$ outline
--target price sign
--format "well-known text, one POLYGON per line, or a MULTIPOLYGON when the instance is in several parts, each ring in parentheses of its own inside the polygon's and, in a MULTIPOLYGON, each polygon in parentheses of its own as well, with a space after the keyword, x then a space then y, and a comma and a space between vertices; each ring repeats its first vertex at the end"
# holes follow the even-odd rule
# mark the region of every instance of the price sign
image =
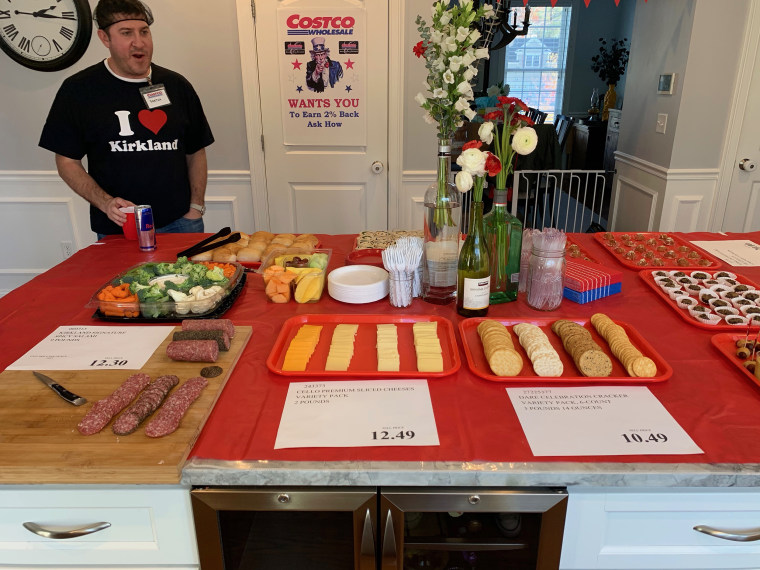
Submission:
POLYGON ((350 381, 295 383, 290 384, 274 448, 311 447, 417 446, 439 444, 427 380, 373 380, 369 381, 350 381))
POLYGON ((507 388, 508 395, 520 421, 534 455, 539 456, 695 454, 703 452, 646 387, 602 387, 575 388, 507 388))
POLYGON ((116 367, 120 368, 122 367, 126 367, 129 361, 126 359, 109 358, 111 359, 98 359, 94 360, 90 363, 90 367, 116 367))

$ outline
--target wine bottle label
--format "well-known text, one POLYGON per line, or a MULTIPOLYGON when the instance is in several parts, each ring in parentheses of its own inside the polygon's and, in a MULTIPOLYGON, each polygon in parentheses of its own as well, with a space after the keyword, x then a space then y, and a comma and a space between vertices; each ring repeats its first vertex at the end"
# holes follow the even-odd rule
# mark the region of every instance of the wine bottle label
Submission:
POLYGON ((510 275, 510 279, 511 283, 519 283, 520 278, 520 274, 518 271, 517 273, 513 273, 510 275))
POLYGON ((489 307, 490 285, 490 275, 485 277, 476 279, 468 278, 464 278, 463 289, 463 308, 471 310, 483 309, 489 307))

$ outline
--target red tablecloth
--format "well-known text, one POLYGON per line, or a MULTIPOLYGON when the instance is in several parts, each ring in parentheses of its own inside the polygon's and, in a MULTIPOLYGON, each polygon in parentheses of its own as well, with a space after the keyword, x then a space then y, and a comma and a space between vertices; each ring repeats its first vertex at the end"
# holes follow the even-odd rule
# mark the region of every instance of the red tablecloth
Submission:
MULTIPOLYGON (((273 450, 273 446, 289 382, 297 380, 268 372, 265 363, 282 323, 291 316, 304 313, 376 314, 436 314, 450 319, 456 327, 460 319, 451 305, 442 307, 415 300, 410 308, 393 310, 386 299, 366 305, 351 305, 333 301, 326 293, 318 304, 267 304, 260 276, 251 273, 240 297, 226 315, 240 325, 252 325, 254 334, 218 401, 194 449, 193 457, 229 460, 329 461, 334 460, 412 461, 481 461, 506 462, 551 461, 674 463, 760 463, 760 390, 714 349, 709 341, 714 332, 689 325, 642 283, 636 271, 623 268, 591 235, 573 234, 572 239, 600 262, 623 270, 623 292, 583 306, 564 300, 559 311, 547 314, 532 310, 522 301, 490 307, 489 316, 521 317, 534 316, 585 318, 598 311, 634 326, 674 368, 674 375, 665 382, 650 385, 650 389, 705 453, 699 455, 535 458, 531 452, 504 388, 509 384, 488 382, 470 373, 458 338, 462 368, 454 375, 428 381, 441 445, 428 447, 404 447, 326 448, 273 450)), ((5 368, 61 324, 105 324, 92 319, 92 309, 84 308, 94 291, 121 270, 145 260, 173 260, 176 252, 198 240, 194 235, 160 235, 158 252, 146 255, 138 251, 135 244, 117 236, 91 246, 0 299, 0 370, 5 368)), ((344 264, 345 255, 352 249, 355 236, 321 236, 322 246, 334 249, 330 269, 344 264)), ((760 244, 760 232, 724 236, 706 233, 679 234, 687 239, 750 239, 760 244)), ((760 267, 734 270, 760 283, 760 267)))

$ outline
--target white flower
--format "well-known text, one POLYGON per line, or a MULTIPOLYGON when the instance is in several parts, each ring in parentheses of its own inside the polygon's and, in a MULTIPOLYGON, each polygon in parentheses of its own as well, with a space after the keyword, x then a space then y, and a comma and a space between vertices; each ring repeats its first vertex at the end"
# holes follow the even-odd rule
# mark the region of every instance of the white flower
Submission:
POLYGON ((440 24, 443 26, 447 25, 451 20, 452 16, 451 12, 447 11, 444 11, 440 18, 440 24))
POLYGON ((484 11, 484 15, 483 17, 487 19, 491 19, 495 17, 495 12, 493 6, 489 4, 485 4, 483 7, 484 11))
POLYGON ((430 33, 430 42, 439 45, 441 44, 443 37, 443 35, 441 31, 437 30, 432 30, 430 33))
POLYGON ((465 70, 463 74, 463 77, 466 81, 470 81, 473 77, 474 78, 477 73, 477 69, 470 66, 465 70))
POLYGON ((423 115, 423 120, 428 124, 435 124, 436 122, 435 118, 428 112, 423 115))
POLYGON ((521 155, 527 155, 534 151, 537 145, 538 139, 536 131, 530 127, 521 127, 514 132, 512 140, 512 147, 515 152, 521 155))
POLYGON ((444 58, 439 58, 433 62, 433 68, 438 72, 442 72, 446 69, 446 65, 444 60, 442 59, 444 58))
POLYGON ((450 69, 449 71, 448 68, 443 74, 443 81, 448 84, 453 84, 455 79, 453 74, 450 69))
POLYGON ((417 104, 424 105, 427 101, 427 100, 425 96, 422 92, 418 92, 418 93, 415 97, 415 101, 419 103, 417 104))
POLYGON ((457 29, 456 36, 456 40, 461 43, 465 41, 468 37, 470 32, 469 28, 464 27, 460 27, 457 29))
POLYGON ((468 66, 475 62, 477 58, 475 57, 473 48, 469 48, 465 50, 465 52, 462 57, 463 65, 468 66))
POLYGON ((457 91, 461 94, 471 99, 473 96, 473 92, 472 87, 468 81, 461 81, 457 86, 457 91))
POLYGON ((493 135, 494 123, 490 121, 482 123, 478 130, 478 134, 481 141, 485 142, 486 144, 490 144, 493 140, 493 135))
POLYGON ((459 70, 463 63, 462 58, 461 56, 452 56, 449 61, 449 69, 451 69, 451 71, 456 73, 459 70))
POLYGON ((455 183, 458 190, 463 193, 469 191, 473 186, 474 181, 472 176, 466 171, 462 170, 456 174, 455 179, 455 183))
POLYGON ((468 172, 472 177, 483 177, 485 173, 486 153, 483 152, 476 148, 469 148, 463 151, 457 159, 456 162, 463 170, 468 172))
POLYGON ((460 97, 456 102, 454 106, 454 107, 457 111, 462 112, 470 108, 470 106, 468 100, 462 97, 460 97))
POLYGON ((492 85, 487 88, 486 92, 489 97, 494 97, 500 94, 501 94, 501 88, 497 85, 492 85))
POLYGON ((489 52, 488 48, 479 48, 475 50, 475 57, 478 59, 489 59, 489 52))
POLYGON ((451 36, 449 36, 443 40, 441 44, 442 49, 446 52, 450 52, 454 53, 458 50, 458 46, 456 38, 451 36))
POLYGON ((467 119, 471 121, 477 114, 477 112, 468 107, 468 108, 464 110, 464 114, 467 118, 467 119))
POLYGON ((462 127, 464 125, 464 121, 462 120, 460 120, 456 122, 455 127, 458 128, 462 127))
POLYGON ((441 88, 437 88, 433 90, 432 94, 434 98, 438 98, 441 99, 446 98, 448 94, 447 91, 441 88))
POLYGON ((469 34, 469 42, 470 44, 474 44, 481 36, 481 34, 479 30, 475 29, 476 30, 472 30, 469 34))

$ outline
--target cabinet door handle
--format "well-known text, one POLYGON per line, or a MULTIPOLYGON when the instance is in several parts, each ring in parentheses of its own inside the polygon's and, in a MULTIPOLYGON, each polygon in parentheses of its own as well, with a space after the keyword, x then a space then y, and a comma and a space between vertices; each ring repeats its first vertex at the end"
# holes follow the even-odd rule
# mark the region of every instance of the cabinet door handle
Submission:
POLYGON ((112 523, 106 522, 97 522, 85 527, 78 528, 74 528, 67 530, 54 530, 48 529, 34 522, 23 522, 24 528, 37 535, 45 538, 56 539, 67 539, 74 538, 91 534, 101 531, 110 527, 112 523))
POLYGON ((382 570, 398 568, 395 532, 390 509, 387 512, 382 548, 382 570))
MULTIPOLYGON (((366 566, 369 568, 374 566, 375 558, 375 542, 370 511, 371 510, 367 509, 363 526, 360 547, 360 558, 363 563, 366 560, 371 561, 372 566, 366 566)), ((359 567, 364 568, 363 564, 359 567)))
POLYGON ((698 525, 693 528, 694 530, 711 536, 727 540, 745 542, 760 540, 760 528, 752 529, 743 531, 737 530, 723 530, 705 525, 698 525))

